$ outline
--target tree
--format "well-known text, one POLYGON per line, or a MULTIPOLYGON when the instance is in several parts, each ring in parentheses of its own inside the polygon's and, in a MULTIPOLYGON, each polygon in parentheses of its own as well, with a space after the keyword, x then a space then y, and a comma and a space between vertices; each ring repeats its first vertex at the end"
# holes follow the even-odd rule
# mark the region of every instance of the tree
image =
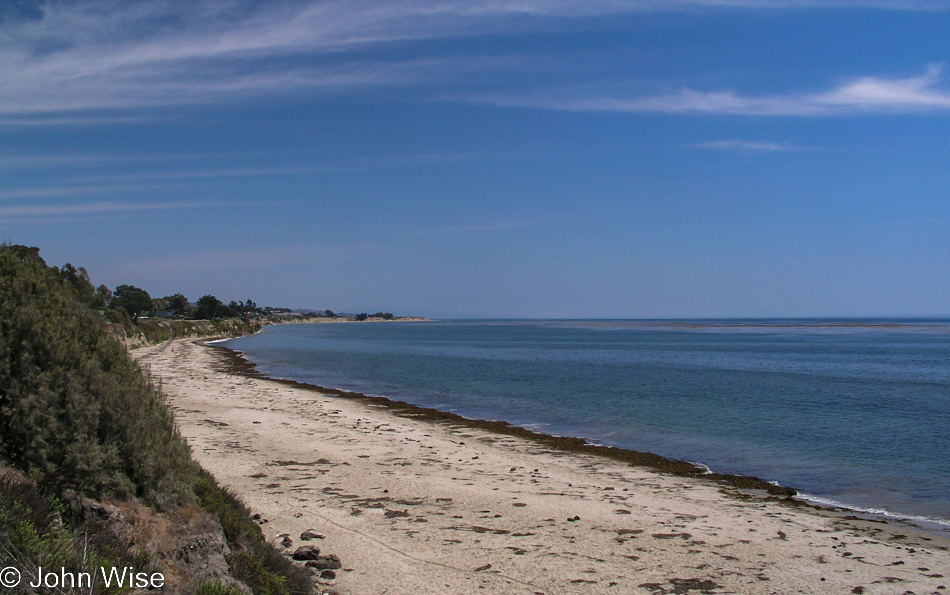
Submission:
POLYGON ((96 298, 95 288, 91 282, 87 271, 82 267, 76 268, 68 262, 61 267, 60 272, 61 277, 74 289, 82 302, 93 307, 99 307, 96 298))
POLYGON ((324 315, 327 317, 332 318, 336 317, 336 314, 331 310, 327 309, 326 311, 325 309, 324 315))
POLYGON ((96 296, 97 302, 102 305, 99 307, 109 307, 110 304, 113 298, 113 294, 105 284, 99 286, 96 290, 96 296))
POLYGON ((213 320, 221 316, 225 308, 224 304, 215 296, 208 294, 198 299, 196 307, 193 312, 195 319, 213 320))
POLYGON ((112 301, 112 305, 124 309, 129 315, 134 320, 143 315, 147 315, 152 311, 153 305, 152 300, 148 293, 144 290, 130 285, 121 285, 115 288, 112 301))
POLYGON ((190 306, 186 297, 180 293, 175 294, 164 298, 166 302, 168 309, 172 310, 177 317, 184 317, 190 312, 190 306))

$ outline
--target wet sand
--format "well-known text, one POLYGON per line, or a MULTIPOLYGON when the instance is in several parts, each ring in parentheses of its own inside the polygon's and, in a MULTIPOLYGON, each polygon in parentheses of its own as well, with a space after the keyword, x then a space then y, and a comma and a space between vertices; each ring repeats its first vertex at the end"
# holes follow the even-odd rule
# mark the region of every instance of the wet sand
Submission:
POLYGON ((367 399, 346 399, 299 385, 249 375, 222 351, 189 339, 138 349, 132 353, 160 382, 198 461, 268 521, 261 526, 270 539, 287 532, 297 548, 301 532, 312 528, 325 537, 307 542, 339 556, 344 566, 331 584, 338 592, 355 594, 486 593, 889 593, 942 594, 950 592, 950 542, 899 525, 855 520, 782 501, 780 497, 751 495, 733 485, 703 477, 684 477, 582 449, 569 449, 515 432, 493 432, 490 425, 464 424, 367 399))

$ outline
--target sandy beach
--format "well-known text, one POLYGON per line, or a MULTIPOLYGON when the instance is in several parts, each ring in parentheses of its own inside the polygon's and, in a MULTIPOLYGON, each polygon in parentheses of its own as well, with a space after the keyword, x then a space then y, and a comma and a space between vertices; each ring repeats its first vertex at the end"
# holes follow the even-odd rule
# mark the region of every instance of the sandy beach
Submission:
POLYGON ((324 538, 306 542, 341 557, 343 568, 329 585, 335 592, 351 594, 502 593, 506 594, 671 593, 848 593, 941 594, 950 592, 950 544, 945 539, 893 524, 848 520, 842 515, 770 501, 712 481, 668 475, 594 455, 564 452, 513 436, 399 415, 371 403, 325 395, 313 389, 234 373, 221 351, 188 338, 132 351, 161 385, 197 460, 266 520, 261 526, 270 539, 289 533, 295 550, 302 532, 312 528, 324 538))

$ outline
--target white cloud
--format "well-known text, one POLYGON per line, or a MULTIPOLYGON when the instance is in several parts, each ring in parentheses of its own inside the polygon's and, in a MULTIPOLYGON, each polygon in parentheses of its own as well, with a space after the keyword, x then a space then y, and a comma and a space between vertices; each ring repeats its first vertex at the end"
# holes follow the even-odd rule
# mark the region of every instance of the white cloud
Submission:
POLYGON ((360 251, 376 252, 380 249, 379 245, 373 244, 315 246, 295 245, 242 250, 197 252, 189 252, 185 258, 181 255, 164 256, 153 259, 141 259, 117 265, 113 273, 121 277, 137 274, 173 273, 177 275, 187 272, 216 272, 224 270, 262 268, 293 264, 311 263, 339 257, 344 254, 360 251))
POLYGON ((314 173, 315 168, 311 166, 305 167, 255 167, 240 169, 218 169, 198 171, 178 171, 140 172, 125 174, 105 174, 81 177, 76 181, 89 182, 143 182, 163 180, 179 181, 210 178, 220 178, 291 175, 314 173))
MULTIPOLYGON (((136 193, 144 190, 165 188, 179 186, 177 182, 153 183, 86 185, 73 185, 21 188, 0 190, 0 200, 16 200, 42 198, 69 197, 94 194, 103 194, 129 192, 136 193)), ((202 183, 189 182, 191 187, 202 183)))
POLYGON ((52 127, 75 126, 99 126, 107 124, 121 124, 141 122, 146 119, 141 116, 124 116, 118 117, 87 114, 63 117, 50 117, 44 114, 26 114, 15 117, 11 117, 0 114, 0 127, 37 127, 48 126, 52 127))
POLYGON ((480 96, 473 100, 499 105, 530 107, 562 111, 691 114, 716 114, 754 116, 826 116, 862 113, 917 113, 950 110, 950 90, 942 82, 942 66, 931 64, 923 75, 903 78, 861 77, 822 93, 761 96, 742 95, 733 91, 699 91, 687 89, 663 95, 622 97, 604 94, 591 97, 520 96, 480 96))
POLYGON ((0 125, 83 124, 81 120, 34 117, 44 112, 135 107, 217 101, 258 93, 282 93, 298 90, 328 90, 411 85, 480 66, 480 59, 462 63, 435 58, 409 59, 398 61, 343 54, 354 48, 408 39, 420 39, 462 32, 467 19, 457 10, 445 10, 438 2, 400 2, 370 1, 355 3, 336 0, 300 3, 272 2, 248 9, 248 4, 234 1, 185 3, 166 1, 133 4, 111 0, 83 2, 52 2, 44 6, 43 19, 0 21, 0 114, 7 114, 0 125))
POLYGON ((758 141, 748 141, 736 139, 723 140, 706 142, 687 145, 686 147, 722 151, 754 152, 763 153, 795 151, 801 151, 807 149, 787 143, 764 142, 758 141))
MULTIPOLYGON (((379 50, 393 43, 452 36, 544 29, 566 19, 654 11, 713 10, 778 10, 853 7, 912 10, 950 10, 950 0, 485 0, 478 2, 439 0, 278 0, 256 4, 241 0, 152 1, 131 3, 120 0, 51 1, 39 4, 42 18, 6 18, 0 21, 0 126, 95 124, 110 114, 62 116, 61 112, 232 101, 250 96, 324 92, 382 87, 416 87, 454 82, 465 87, 474 72, 497 71, 509 66, 504 59, 408 57, 394 58, 379 50)), ((687 89, 662 97, 601 97, 508 102, 557 109, 608 111, 702 112, 771 115, 810 115, 858 108, 871 109, 946 107, 947 94, 934 89, 927 78, 915 89, 902 80, 862 79, 823 96, 755 98, 727 91, 704 92, 687 89)))
POLYGON ((851 109, 909 111, 950 108, 950 89, 938 88, 943 70, 941 65, 931 64, 922 76, 900 79, 890 79, 875 77, 860 78, 839 87, 827 93, 809 98, 816 106, 825 106, 831 109, 842 108, 851 109))
POLYGON ((49 216, 54 217, 66 215, 91 214, 126 211, 162 210, 192 209, 213 206, 213 203, 133 203, 97 202, 93 203, 66 205, 31 205, 6 207, 0 206, 0 217, 42 217, 49 216))

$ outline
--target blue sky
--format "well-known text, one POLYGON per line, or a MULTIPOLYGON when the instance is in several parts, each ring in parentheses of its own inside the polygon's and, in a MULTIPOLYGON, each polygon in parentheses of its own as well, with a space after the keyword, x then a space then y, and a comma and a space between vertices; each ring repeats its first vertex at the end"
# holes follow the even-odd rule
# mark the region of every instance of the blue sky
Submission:
POLYGON ((194 300, 202 294, 274 305, 446 316, 627 317, 950 316, 950 1, 699 0, 279 1, 224 0, 195 2, 86 0, 79 2, 8 1, 0 4, 0 240, 39 246, 48 263, 83 265, 97 283, 141 285, 155 297, 181 291, 194 300))

